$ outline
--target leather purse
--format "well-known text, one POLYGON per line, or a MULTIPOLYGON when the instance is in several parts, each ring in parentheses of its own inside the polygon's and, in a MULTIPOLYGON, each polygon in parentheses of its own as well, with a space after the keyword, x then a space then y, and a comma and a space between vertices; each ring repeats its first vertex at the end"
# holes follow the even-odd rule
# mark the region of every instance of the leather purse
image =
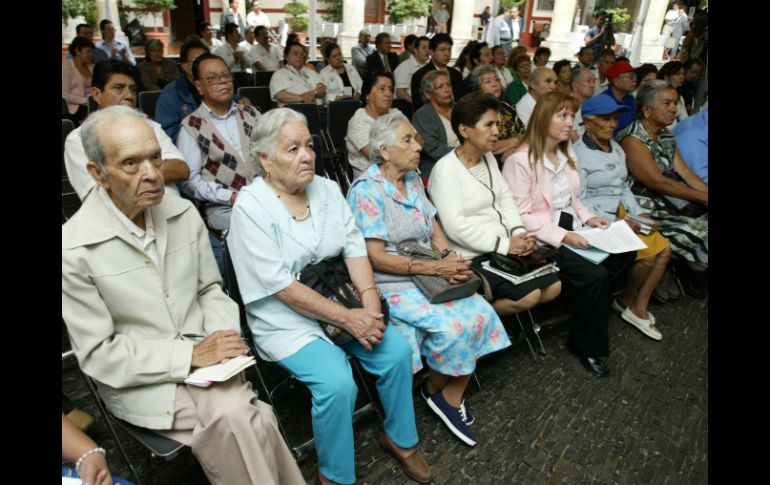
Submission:
MULTIPOLYGON (((413 275, 410 276, 415 285, 422 291, 431 304, 437 304, 446 302, 471 296, 476 293, 482 282, 480 278, 473 273, 467 281, 457 284, 453 284, 443 278, 429 275, 413 275)), ((420 245, 415 241, 404 241, 397 244, 396 248, 399 255, 410 257, 416 259, 437 260, 442 258, 433 248, 429 249, 420 245)))
MULTIPOLYGON (((339 303, 348 308, 363 308, 360 297, 353 284, 342 256, 339 255, 307 266, 295 276, 297 280, 312 289, 326 298, 339 303)), ((338 326, 319 320, 318 322, 326 335, 335 345, 343 345, 355 339, 352 335, 338 326)), ((388 326, 389 314, 389 306, 378 289, 384 325, 388 326)))
POLYGON ((525 256, 511 255, 502 255, 498 253, 490 253, 490 266, 506 273, 516 276, 522 276, 548 264, 553 263, 553 259, 557 252, 553 249, 540 246, 529 255, 525 256))

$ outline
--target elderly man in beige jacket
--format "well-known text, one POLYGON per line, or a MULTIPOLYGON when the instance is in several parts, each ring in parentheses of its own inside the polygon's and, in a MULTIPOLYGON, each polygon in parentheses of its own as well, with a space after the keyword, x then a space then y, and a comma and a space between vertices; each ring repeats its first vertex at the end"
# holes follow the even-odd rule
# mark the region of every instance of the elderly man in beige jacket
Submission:
POLYGON ((92 114, 80 129, 90 172, 98 186, 87 195, 80 210, 62 228, 62 312, 76 356, 83 371, 96 381, 110 411, 123 420, 156 431, 190 446, 212 484, 305 484, 279 431, 271 407, 260 401, 241 375, 203 389, 182 383, 194 367, 205 367, 248 352, 239 334, 238 306, 224 294, 205 227, 196 209, 187 201, 177 197, 164 198, 161 149, 146 116, 128 107, 115 105, 92 114))

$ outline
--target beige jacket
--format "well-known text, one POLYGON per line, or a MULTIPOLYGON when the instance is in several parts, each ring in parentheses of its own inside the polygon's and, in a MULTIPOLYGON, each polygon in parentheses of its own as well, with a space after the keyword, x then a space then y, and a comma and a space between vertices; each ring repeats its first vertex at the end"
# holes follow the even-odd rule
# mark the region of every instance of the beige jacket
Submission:
POLYGON ((62 228, 62 312, 73 348, 82 370, 96 380, 108 407, 117 417, 140 426, 155 429, 169 429, 173 421, 176 386, 185 379, 190 370, 194 340, 182 338, 183 333, 207 335, 218 329, 240 329, 237 305, 224 294, 220 286, 221 280, 205 227, 197 211, 188 201, 177 197, 166 197, 156 206, 149 208, 157 235, 156 244, 161 263, 159 269, 137 244, 125 227, 111 214, 97 193, 105 190, 98 186, 84 200, 82 207, 62 228))

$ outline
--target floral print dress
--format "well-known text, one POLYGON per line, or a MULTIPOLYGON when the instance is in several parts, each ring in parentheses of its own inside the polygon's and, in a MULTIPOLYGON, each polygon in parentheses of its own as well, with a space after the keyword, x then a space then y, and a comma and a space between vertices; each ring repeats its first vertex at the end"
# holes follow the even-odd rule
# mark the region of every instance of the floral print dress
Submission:
MULTIPOLYGON (((421 355, 425 357, 430 368, 441 374, 457 376, 474 372, 476 360, 482 356, 510 346, 510 341, 500 319, 487 301, 479 294, 441 304, 431 304, 420 289, 416 287, 408 275, 397 275, 375 271, 375 280, 390 306, 390 322, 409 342, 413 351, 413 373, 422 369, 421 355)), ((432 224, 437 211, 428 199, 418 175, 413 171, 405 175, 406 197, 392 184, 383 177, 377 165, 372 165, 351 187, 347 197, 357 224, 365 238, 383 240, 388 254, 397 254, 395 245, 401 241, 416 240, 419 244, 429 247, 433 228, 432 224)))

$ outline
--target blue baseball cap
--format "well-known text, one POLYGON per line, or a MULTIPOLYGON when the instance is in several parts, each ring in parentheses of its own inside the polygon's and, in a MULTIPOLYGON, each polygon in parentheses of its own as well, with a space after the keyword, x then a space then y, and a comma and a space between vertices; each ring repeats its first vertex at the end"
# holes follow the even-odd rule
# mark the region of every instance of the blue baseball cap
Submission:
POLYGON ((628 111, 628 107, 619 103, 610 96, 603 94, 599 94, 591 97, 582 104, 580 108, 582 116, 591 115, 605 115, 621 111, 628 111))

